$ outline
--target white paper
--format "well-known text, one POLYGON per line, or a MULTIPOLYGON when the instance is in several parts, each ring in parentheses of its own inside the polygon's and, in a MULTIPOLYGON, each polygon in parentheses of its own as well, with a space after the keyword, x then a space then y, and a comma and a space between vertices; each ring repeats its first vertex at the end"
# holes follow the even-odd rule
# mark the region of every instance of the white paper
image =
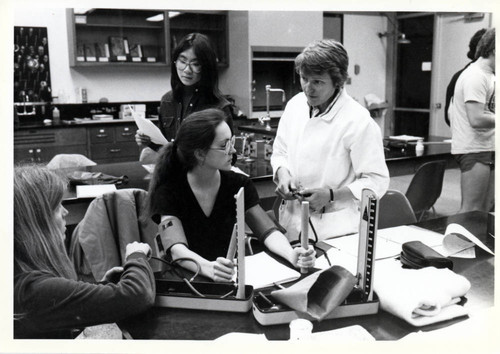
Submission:
POLYGON ((150 137, 151 141, 156 144, 164 145, 168 143, 168 141, 161 132, 160 130, 154 123, 147 119, 142 117, 136 113, 130 105, 128 105, 137 126, 142 133, 150 137))
POLYGON ((245 257, 245 281, 247 285, 252 285, 256 289, 272 285, 275 283, 282 283, 298 279, 301 276, 299 272, 280 263, 264 252, 261 252, 257 254, 245 257))
POLYGON ((473 257, 470 256, 472 251, 474 251, 474 245, 478 246, 490 254, 494 255, 494 253, 475 236, 462 226, 458 224, 453 223, 448 225, 446 229, 445 235, 443 242, 443 251, 445 256, 450 256, 464 258, 471 258, 475 257, 475 251, 473 257))
POLYGON ((155 164, 146 164, 142 165, 145 170, 150 174, 152 174, 153 173, 155 168, 155 164))
POLYGON ((113 184, 97 184, 95 185, 78 185, 76 186, 76 190, 77 198, 95 198, 101 196, 105 193, 116 191, 116 186, 113 184))

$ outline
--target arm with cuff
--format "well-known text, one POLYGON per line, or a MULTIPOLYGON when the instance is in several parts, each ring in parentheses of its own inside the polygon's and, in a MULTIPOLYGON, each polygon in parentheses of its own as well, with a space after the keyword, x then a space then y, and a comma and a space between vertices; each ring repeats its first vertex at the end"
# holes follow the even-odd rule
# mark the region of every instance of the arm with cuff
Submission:
MULTIPOLYGON (((198 263, 200 267, 200 274, 215 281, 231 281, 234 271, 234 266, 233 262, 222 257, 218 257, 216 261, 210 261, 202 257, 188 248, 188 244, 181 221, 177 217, 163 215, 159 227, 159 232, 162 243, 165 250, 170 252, 172 259, 187 258, 191 259, 198 263)), ((193 262, 187 261, 178 262, 185 268, 196 273, 197 267, 193 262)))

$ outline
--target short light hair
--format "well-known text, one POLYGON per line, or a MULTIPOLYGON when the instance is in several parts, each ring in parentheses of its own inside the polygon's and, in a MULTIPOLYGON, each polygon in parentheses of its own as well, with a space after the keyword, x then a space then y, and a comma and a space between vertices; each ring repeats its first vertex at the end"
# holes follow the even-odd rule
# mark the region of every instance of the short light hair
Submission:
POLYGON ((477 46, 475 58, 476 59, 480 57, 487 58, 495 51, 495 28, 490 28, 492 29, 487 30, 481 38, 477 46))
POLYGON ((295 69, 297 73, 303 72, 321 75, 327 73, 331 78, 334 85, 339 87, 343 86, 348 76, 347 70, 349 62, 348 55, 344 47, 341 43, 331 39, 324 39, 315 41, 308 45, 295 59, 295 69))

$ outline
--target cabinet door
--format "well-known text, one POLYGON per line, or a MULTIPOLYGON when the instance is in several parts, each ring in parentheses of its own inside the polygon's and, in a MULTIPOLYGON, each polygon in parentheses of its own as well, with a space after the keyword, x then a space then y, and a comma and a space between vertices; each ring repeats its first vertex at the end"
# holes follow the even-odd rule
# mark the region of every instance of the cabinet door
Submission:
POLYGON ((115 140, 118 142, 127 141, 129 142, 134 141, 135 143, 135 135, 137 128, 135 124, 134 125, 130 125, 117 127, 115 129, 115 140))
POLYGON ((89 128, 89 130, 88 130, 90 138, 90 142, 94 144, 97 143, 110 143, 114 142, 114 128, 110 126, 101 127, 103 126, 99 127, 89 128))

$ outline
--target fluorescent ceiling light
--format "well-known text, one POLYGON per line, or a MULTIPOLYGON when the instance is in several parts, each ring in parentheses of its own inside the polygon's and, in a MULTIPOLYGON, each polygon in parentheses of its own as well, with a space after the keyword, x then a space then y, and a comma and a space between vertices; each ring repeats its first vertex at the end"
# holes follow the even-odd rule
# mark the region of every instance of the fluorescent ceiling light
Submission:
POLYGON ((82 15, 88 13, 86 12, 90 12, 94 9, 92 8, 75 8, 74 10, 74 14, 82 15))
POLYGON ((146 18, 147 21, 154 22, 159 22, 164 20, 164 16, 161 12, 160 14, 156 15, 146 18))

